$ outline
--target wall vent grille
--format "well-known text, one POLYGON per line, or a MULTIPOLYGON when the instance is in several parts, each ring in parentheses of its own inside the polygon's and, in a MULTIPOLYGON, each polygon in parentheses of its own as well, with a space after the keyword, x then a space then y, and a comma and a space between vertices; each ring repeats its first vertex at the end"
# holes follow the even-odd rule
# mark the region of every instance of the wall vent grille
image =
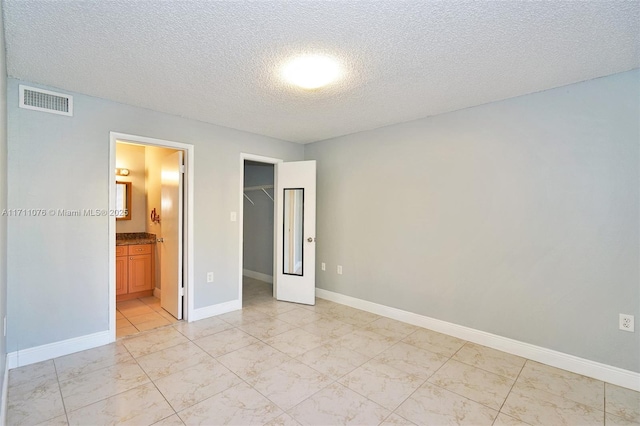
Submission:
POLYGON ((69 116, 73 116, 73 96, 32 87, 20 85, 20 108, 30 109, 45 112, 69 116))

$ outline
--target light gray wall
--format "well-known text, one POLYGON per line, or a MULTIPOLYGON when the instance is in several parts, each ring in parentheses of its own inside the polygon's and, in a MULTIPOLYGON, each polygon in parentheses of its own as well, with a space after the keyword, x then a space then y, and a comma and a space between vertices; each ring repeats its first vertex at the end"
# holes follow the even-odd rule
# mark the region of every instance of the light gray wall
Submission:
MULTIPOLYGON (((109 132, 114 131, 193 144, 195 148, 194 221, 195 307, 200 308, 237 299, 240 271, 238 222, 230 222, 230 211, 239 211, 240 153, 244 152, 289 160, 302 159, 304 148, 300 145, 74 93, 74 118, 18 108, 18 80, 8 79, 9 156, 8 173, 10 184, 8 198, 11 208, 107 209, 109 181, 109 132), (215 283, 206 283, 207 271, 215 271, 215 283)), ((10 221, 8 232, 9 333, 7 345, 10 352, 97 332, 108 329, 108 221, 106 217, 47 217, 41 218, 19 218, 10 221)))
MULTIPOLYGON (((251 204, 245 197, 243 211, 244 238, 243 251, 243 267, 248 270, 273 276, 273 240, 274 208, 273 201, 261 191, 252 191, 247 194, 255 204, 251 204)), ((273 185, 274 181, 274 166, 270 164, 264 164, 249 162, 245 162, 244 186, 273 185)), ((273 189, 267 189, 268 193, 273 196, 273 189)))
POLYGON ((317 270, 317 284, 320 288, 432 317, 637 372, 640 368, 640 333, 618 331, 618 313, 628 313, 640 320, 639 225, 639 163, 640 71, 634 71, 415 121, 307 145, 304 158, 318 160, 317 263, 327 262, 327 271, 317 270), (344 275, 336 275, 336 263, 344 266, 344 275))
MULTIPOLYGON (((4 32, 3 23, 2 2, 0 2, 0 211, 7 209, 7 101, 7 80, 5 50, 4 32)), ((6 314, 7 300, 7 216, 0 215, 0 324, 4 319, 6 314)), ((0 334, 0 383, 3 382, 5 369, 6 357, 6 340, 4 336, 0 334)), ((3 405, 6 401, 0 401, 3 405)))

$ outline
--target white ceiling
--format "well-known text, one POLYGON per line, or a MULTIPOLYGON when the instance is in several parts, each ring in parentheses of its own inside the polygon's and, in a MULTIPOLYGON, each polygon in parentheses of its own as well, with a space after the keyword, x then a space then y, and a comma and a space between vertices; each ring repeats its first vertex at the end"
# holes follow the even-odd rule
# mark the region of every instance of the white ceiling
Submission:
POLYGON ((300 143, 306 143, 468 107, 637 68, 640 64, 640 1, 547 2, 373 1, 273 1, 269 2, 157 1, 128 0, 96 1, 4 0, 8 75, 17 78, 300 143), (289 86, 280 80, 276 71, 283 60, 300 52, 321 52, 337 56, 348 70, 346 79, 332 86, 311 92, 289 86))

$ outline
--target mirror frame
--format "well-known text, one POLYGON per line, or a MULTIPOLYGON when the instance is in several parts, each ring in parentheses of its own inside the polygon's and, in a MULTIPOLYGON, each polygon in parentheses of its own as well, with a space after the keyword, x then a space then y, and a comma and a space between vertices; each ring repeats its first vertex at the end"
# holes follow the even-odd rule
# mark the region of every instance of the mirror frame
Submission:
POLYGON ((132 192, 131 187, 131 182, 117 181, 116 180, 116 185, 121 184, 125 185, 126 191, 126 205, 127 215, 125 216, 120 217, 116 216, 116 220, 131 220, 131 213, 132 209, 131 202, 132 197, 131 192, 132 192))

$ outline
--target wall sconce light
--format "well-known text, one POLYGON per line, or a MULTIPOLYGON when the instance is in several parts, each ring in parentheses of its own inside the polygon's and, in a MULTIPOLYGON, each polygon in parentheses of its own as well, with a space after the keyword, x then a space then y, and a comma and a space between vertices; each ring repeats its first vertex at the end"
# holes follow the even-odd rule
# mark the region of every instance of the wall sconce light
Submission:
POLYGON ((115 172, 116 172, 116 175, 121 176, 128 176, 130 173, 129 169, 123 168, 117 168, 115 172))

